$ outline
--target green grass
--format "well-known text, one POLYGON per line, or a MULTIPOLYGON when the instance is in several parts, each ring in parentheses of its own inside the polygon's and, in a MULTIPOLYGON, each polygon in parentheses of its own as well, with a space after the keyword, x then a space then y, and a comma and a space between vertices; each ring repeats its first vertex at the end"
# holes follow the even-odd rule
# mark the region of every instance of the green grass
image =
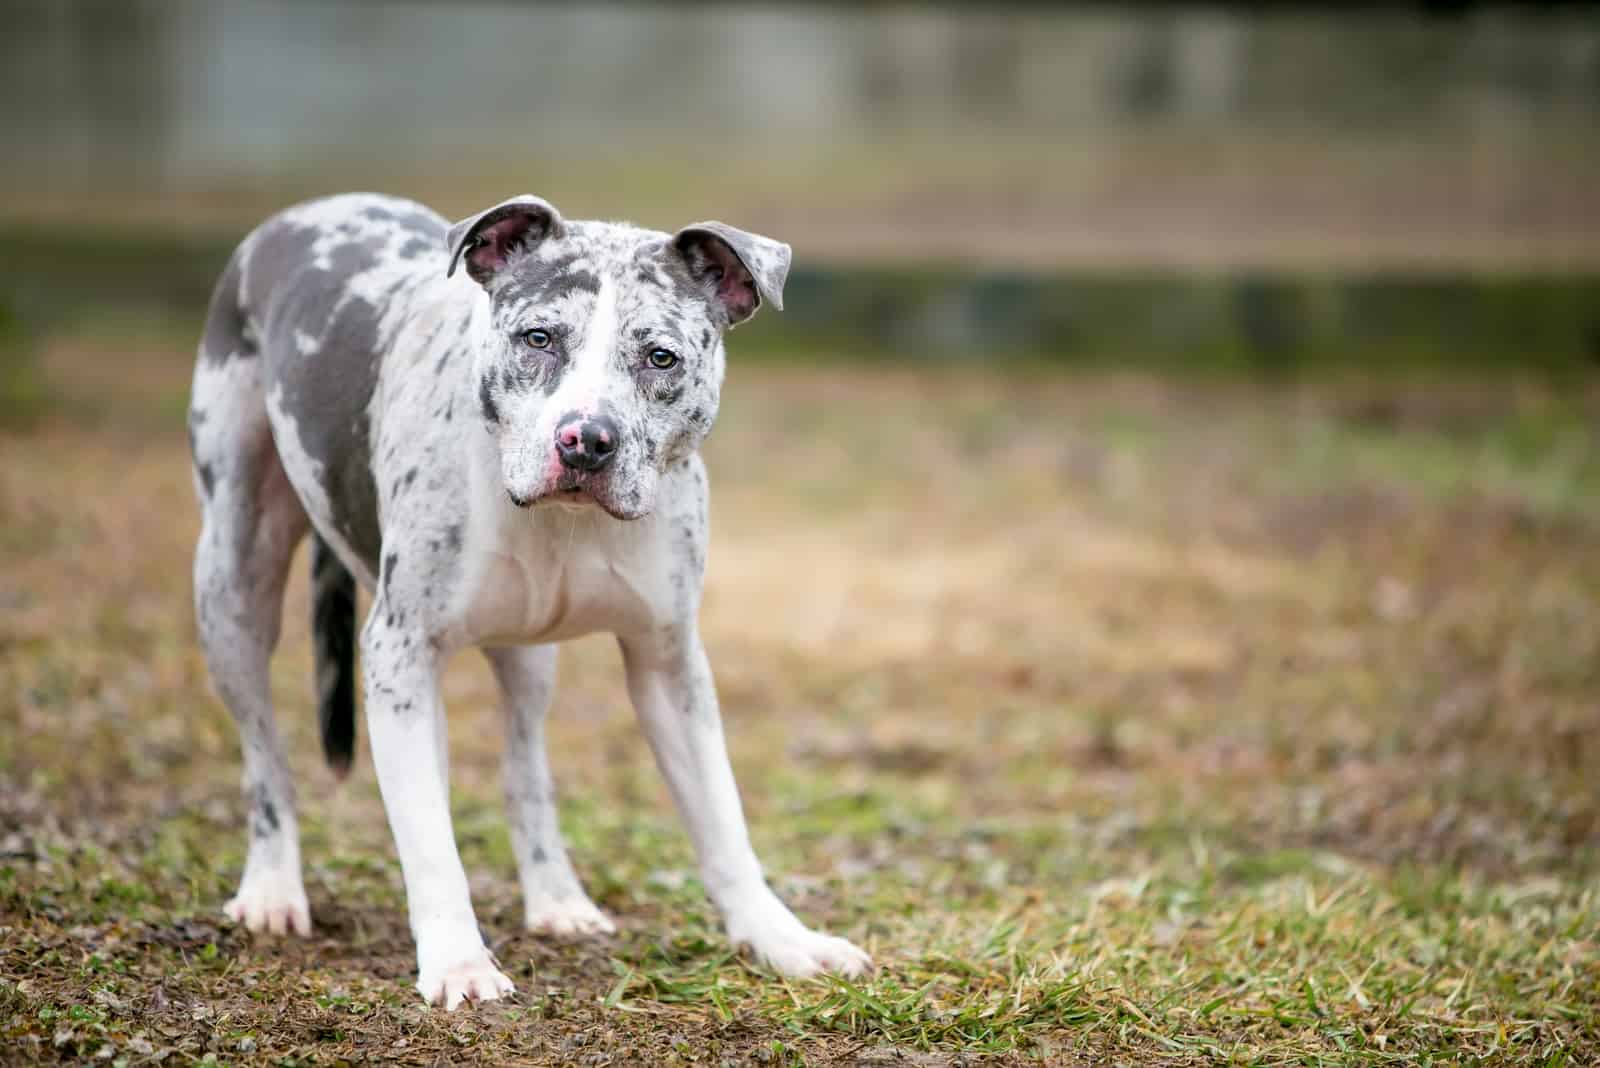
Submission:
POLYGON ((499 797, 497 717, 488 673, 466 656, 449 672, 456 829, 484 932, 519 989, 511 1001, 447 1015, 418 1002, 398 868, 369 766, 337 786, 317 760, 302 573, 293 581, 273 687, 298 776, 313 939, 251 939, 220 918, 244 857, 236 734, 208 690, 189 615, 189 554, 196 528, 180 420, 189 339, 98 331, 41 347, 50 403, 30 428, 3 430, 0 476, 0 1062, 221 1063, 939 1064, 1582 1065, 1600 1059, 1600 720, 1600 445, 1592 385, 1361 376, 1263 384, 1097 372, 1008 374, 921 366, 734 366, 708 457, 717 489, 704 625, 755 842, 776 887, 801 915, 870 949, 879 968, 863 981, 782 982, 732 955, 698 886, 688 846, 626 705, 613 644, 587 639, 567 651, 551 731, 567 838, 589 890, 621 926, 615 938, 561 944, 526 934, 499 797))

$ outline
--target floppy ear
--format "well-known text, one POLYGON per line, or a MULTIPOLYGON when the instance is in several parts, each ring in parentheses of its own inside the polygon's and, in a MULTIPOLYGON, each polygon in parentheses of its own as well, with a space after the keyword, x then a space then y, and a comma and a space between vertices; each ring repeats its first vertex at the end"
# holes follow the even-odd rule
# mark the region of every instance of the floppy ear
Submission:
POLYGON ((464 258, 467 274, 481 285, 486 285, 504 267, 514 252, 530 249, 547 238, 561 236, 563 227, 561 216, 551 204, 539 197, 523 195, 510 199, 455 224, 449 229, 446 240, 449 253, 447 276, 453 275, 458 262, 464 258))
POLYGON ((781 311, 783 287, 790 267, 792 251, 789 245, 714 221, 707 221, 683 228, 673 238, 674 246, 684 258, 692 275, 705 284, 726 312, 730 327, 751 318, 764 299, 781 311))

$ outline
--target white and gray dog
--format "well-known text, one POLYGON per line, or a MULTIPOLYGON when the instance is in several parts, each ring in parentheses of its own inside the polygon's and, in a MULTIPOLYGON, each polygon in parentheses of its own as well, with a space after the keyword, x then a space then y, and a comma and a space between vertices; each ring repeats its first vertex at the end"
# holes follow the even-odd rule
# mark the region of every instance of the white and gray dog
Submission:
POLYGON ((292 782, 270 703, 268 661, 279 636, 282 596, 294 547, 312 530, 313 625, 322 740, 327 759, 341 773, 353 757, 355 582, 373 595, 360 642, 370 746, 404 878, 423 998, 450 1008, 512 991, 481 938, 451 826, 441 664, 456 649, 481 646, 500 685, 505 726, 504 770, 510 825, 531 930, 572 935, 614 930, 582 889, 561 840, 541 724, 553 691, 557 642, 602 630, 618 636, 631 699, 696 850, 702 878, 733 942, 782 975, 863 972, 869 958, 851 943, 806 928, 769 888, 751 846, 725 745, 713 680, 696 626, 708 536, 708 481, 698 449, 717 413, 725 362, 723 334, 767 302, 780 308, 789 246, 712 221, 667 234, 621 224, 566 220, 542 198, 518 196, 454 225, 415 202, 358 193, 307 202, 268 219, 239 245, 216 286, 199 352, 189 419, 196 484, 204 516, 195 565, 196 612, 211 677, 241 730, 250 845, 240 888, 225 912, 252 931, 310 934, 292 782))

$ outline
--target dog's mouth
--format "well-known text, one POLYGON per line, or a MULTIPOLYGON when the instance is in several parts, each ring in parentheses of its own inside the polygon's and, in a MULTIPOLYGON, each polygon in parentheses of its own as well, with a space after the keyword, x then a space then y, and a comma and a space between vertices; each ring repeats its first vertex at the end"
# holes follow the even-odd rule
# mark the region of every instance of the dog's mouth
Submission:
POLYGON ((544 496, 547 500, 570 507, 585 507, 598 506, 612 514, 616 514, 610 503, 609 483, 601 474, 565 469, 559 479, 544 496))
POLYGON ((549 493, 556 495, 593 495, 599 480, 596 476, 587 472, 564 469, 549 493))
POLYGON ((643 514, 627 510, 619 506, 610 491, 610 484, 604 473, 573 471, 568 469, 548 488, 527 497, 520 496, 512 490, 506 490, 510 499, 518 508, 529 508, 542 504, 551 504, 569 508, 599 508, 615 519, 627 521, 641 518, 643 514))

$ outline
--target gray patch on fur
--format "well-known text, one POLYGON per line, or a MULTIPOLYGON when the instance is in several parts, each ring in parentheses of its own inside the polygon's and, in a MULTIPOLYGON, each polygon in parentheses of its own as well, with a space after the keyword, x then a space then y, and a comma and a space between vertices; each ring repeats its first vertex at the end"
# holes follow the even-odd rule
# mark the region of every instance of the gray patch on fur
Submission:
POLYGON ((254 358, 257 354, 252 332, 242 309, 241 262, 244 252, 243 247, 234 252, 214 288, 207 316, 200 353, 201 361, 218 366, 236 358, 254 358))
MULTIPOLYGON (((381 543, 376 486, 372 476, 371 429, 368 410, 378 379, 382 345, 378 327, 386 308, 346 289, 349 277, 383 263, 398 235, 438 248, 445 230, 443 219, 414 210, 392 210, 368 205, 364 216, 388 223, 393 228, 383 235, 350 227, 347 234, 298 224, 283 215, 259 229, 250 250, 247 300, 260 317, 270 384, 282 389, 283 406, 294 414, 300 447, 322 466, 323 489, 333 509, 332 524, 355 553, 374 571, 381 543), (297 338, 310 337, 311 351, 302 351, 297 338)), ((407 278, 389 286, 389 299, 404 299, 407 278)))

